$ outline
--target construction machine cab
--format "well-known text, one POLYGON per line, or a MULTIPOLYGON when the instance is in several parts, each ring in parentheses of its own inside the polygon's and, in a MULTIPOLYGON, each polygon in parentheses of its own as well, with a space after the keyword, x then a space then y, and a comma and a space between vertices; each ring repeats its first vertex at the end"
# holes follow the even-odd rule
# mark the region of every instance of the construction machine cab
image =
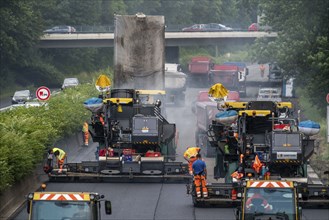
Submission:
MULTIPOLYGON (((101 220, 100 207, 101 207, 100 203, 104 198, 104 196, 97 193, 71 192, 35 192, 27 195, 27 211, 29 215, 29 219, 37 220, 46 219, 57 219, 92 220, 101 220)), ((112 210, 111 201, 105 201, 105 210, 106 214, 111 214, 112 210)))
POLYGON ((259 217, 261 219, 268 219, 272 217, 274 219, 278 218, 287 219, 300 219, 301 209, 298 208, 298 196, 296 187, 297 185, 296 183, 289 181, 267 181, 254 180, 250 181, 247 181, 242 184, 244 184, 241 202, 241 206, 236 211, 237 219, 255 219, 255 217, 259 217))

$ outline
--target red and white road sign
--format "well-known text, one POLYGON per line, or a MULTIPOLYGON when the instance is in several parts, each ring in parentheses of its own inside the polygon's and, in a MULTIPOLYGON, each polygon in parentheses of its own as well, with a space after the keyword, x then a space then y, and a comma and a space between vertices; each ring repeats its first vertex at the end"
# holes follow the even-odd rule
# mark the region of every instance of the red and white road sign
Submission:
POLYGON ((50 89, 44 86, 39 87, 36 91, 36 95, 37 99, 41 101, 45 101, 49 99, 51 94, 50 89))

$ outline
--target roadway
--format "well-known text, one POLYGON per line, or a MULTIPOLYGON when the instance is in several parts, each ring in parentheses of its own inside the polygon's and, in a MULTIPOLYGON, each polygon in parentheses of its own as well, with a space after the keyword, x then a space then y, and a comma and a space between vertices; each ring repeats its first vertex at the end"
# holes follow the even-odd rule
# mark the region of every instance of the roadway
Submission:
MULTIPOLYGON (((104 195, 106 199, 111 200, 113 212, 111 216, 106 216, 104 210, 102 210, 102 219, 131 220, 135 219, 140 220, 162 220, 166 219, 179 220, 204 220, 221 219, 226 220, 235 219, 233 208, 194 208, 191 197, 186 194, 186 189, 185 184, 146 184, 127 183, 123 184, 115 183, 48 183, 47 191, 91 191, 100 193, 104 195)), ((191 109, 191 104, 199 90, 203 90, 208 88, 191 88, 187 90, 186 106, 182 107, 168 107, 168 120, 177 124, 177 128, 179 132, 179 143, 177 151, 179 161, 183 161, 182 155, 188 145, 193 147, 196 121, 191 109)), ((78 143, 82 140, 76 140, 79 136, 69 138, 58 143, 58 146, 63 147, 69 155, 68 162, 77 162, 83 160, 94 160, 94 155, 96 144, 92 144, 88 147, 81 147, 78 143)), ((323 220, 328 219, 329 214, 329 210, 317 209, 318 210, 308 209, 303 209, 303 219, 308 220, 323 220)), ((209 173, 208 178, 208 182, 217 182, 213 178, 212 168, 215 163, 214 158, 205 158, 208 168, 209 173)), ((12 219, 18 220, 27 219, 27 213, 24 205, 20 212, 12 219)), ((255 79, 259 78, 259 71, 255 65, 249 75, 250 79, 255 79)), ((258 87, 248 88, 247 93, 253 96, 257 93, 258 87)), ((265 78, 258 81, 266 80, 265 78)))

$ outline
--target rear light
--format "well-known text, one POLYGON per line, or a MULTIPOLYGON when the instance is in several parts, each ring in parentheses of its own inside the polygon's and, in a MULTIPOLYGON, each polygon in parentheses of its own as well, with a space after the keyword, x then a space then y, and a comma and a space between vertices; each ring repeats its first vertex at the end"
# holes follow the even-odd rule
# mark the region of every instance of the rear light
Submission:
POLYGON ((237 198, 237 190, 236 189, 232 189, 231 194, 231 198, 232 200, 236 200, 237 198))

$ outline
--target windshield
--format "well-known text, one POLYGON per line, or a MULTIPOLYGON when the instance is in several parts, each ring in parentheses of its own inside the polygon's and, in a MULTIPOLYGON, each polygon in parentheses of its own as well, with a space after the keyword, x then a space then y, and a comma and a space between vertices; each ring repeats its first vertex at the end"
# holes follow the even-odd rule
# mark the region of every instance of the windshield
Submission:
POLYGON ((68 78, 64 80, 64 84, 78 84, 78 80, 75 78, 68 78))
POLYGON ((21 97, 26 97, 30 95, 30 94, 29 90, 24 90, 20 91, 16 91, 14 95, 16 97, 20 96, 21 97))
POLYGON ((32 212, 31 219, 36 220, 52 220, 56 219, 69 220, 84 220, 93 219, 90 202, 80 201, 79 202, 75 201, 37 201, 32 201, 32 212))
POLYGON ((272 216, 272 219, 292 220, 296 218, 295 201, 294 190, 291 188, 248 188, 246 194, 245 206, 244 207, 246 220, 250 219, 255 219, 255 216, 268 216, 268 217, 272 216))
POLYGON ((221 71, 222 72, 215 73, 213 77, 214 77, 214 81, 222 84, 226 87, 235 86, 236 78, 236 74, 235 72, 231 72, 221 71))

